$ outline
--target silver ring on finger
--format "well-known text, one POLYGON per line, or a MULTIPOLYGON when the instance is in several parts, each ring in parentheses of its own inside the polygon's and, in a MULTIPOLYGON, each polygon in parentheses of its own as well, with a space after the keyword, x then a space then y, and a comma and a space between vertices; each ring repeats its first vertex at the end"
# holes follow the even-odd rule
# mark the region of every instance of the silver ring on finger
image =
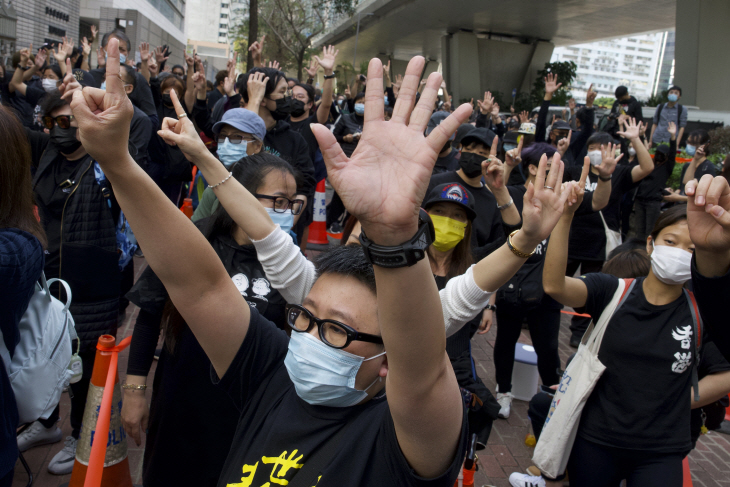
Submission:
POLYGON ((546 189, 554 190, 554 187, 548 186, 547 185, 543 187, 546 189))
POLYGON ((189 116, 185 113, 178 115, 178 119, 181 119, 185 117, 187 117, 189 116))

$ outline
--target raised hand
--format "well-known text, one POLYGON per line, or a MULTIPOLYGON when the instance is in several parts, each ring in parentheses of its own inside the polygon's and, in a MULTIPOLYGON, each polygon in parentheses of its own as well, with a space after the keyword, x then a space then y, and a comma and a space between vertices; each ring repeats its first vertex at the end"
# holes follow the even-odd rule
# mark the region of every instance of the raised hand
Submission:
POLYGON ((491 113, 493 102, 494 104, 494 99, 490 92, 486 91, 484 94, 484 99, 482 100, 477 99, 477 103, 481 114, 486 115, 491 113))
POLYGON ((685 192, 687 196, 687 212, 690 235, 692 241, 696 247, 696 251, 702 251, 717 254, 727 254, 730 250, 730 187, 727 180, 723 177, 719 176, 704 175, 699 182, 692 180, 685 185, 685 192))
POLYGON ((250 106, 259 106, 265 95, 266 85, 269 80, 269 77, 265 77, 265 73, 261 72, 257 72, 250 75, 247 82, 247 87, 249 102, 250 106))
POLYGON ((558 152, 560 152, 562 157, 565 153, 569 147, 572 135, 572 130, 569 130, 569 132, 568 136, 558 141, 557 148, 558 152))
POLYGON ((106 64, 106 53, 103 49, 102 47, 98 47, 97 50, 97 64, 99 68, 104 67, 106 64))
POLYGON ((188 52, 183 51, 184 59, 185 62, 187 66, 187 68, 186 72, 188 72, 192 71, 194 64, 194 58, 191 56, 186 53, 188 52))
POLYGON ((419 210, 438 154, 450 136, 470 116, 471 108, 467 105, 462 105, 425 138, 424 131, 430 118, 441 79, 438 73, 431 73, 418 104, 413 107, 421 73, 425 65, 424 57, 417 56, 409 62, 403 84, 390 121, 384 122, 384 105, 382 65, 379 59, 372 59, 369 65, 365 104, 364 124, 361 138, 351 158, 347 158, 331 132, 323 125, 313 125, 312 129, 321 149, 328 171, 330 181, 348 210, 359 219, 367 236, 376 243, 387 245, 397 245, 411 238, 416 231, 419 210))
POLYGON ((196 71, 193 75, 193 82, 195 90, 199 92, 205 93, 207 89, 206 84, 206 78, 204 72, 200 71, 196 71))
POLYGON ((569 195, 569 191, 563 191, 562 178, 563 180, 564 165, 558 153, 555 153, 549 172, 546 178, 547 166, 547 156, 543 154, 539 163, 535 183, 529 183, 523 200, 524 204, 522 215, 523 223, 521 231, 534 242, 540 242, 549 236, 563 213, 565 204, 569 195))
POLYGON ((66 37, 63 37, 63 44, 58 44, 55 51, 51 48, 54 57, 55 57, 59 64, 64 63, 67 56, 66 52, 65 47, 68 41, 66 37))
POLYGON ((322 57, 314 56, 314 58, 319 65, 323 68, 325 75, 329 75, 333 74, 336 63, 336 57, 339 52, 335 47, 330 45, 323 48, 323 52, 322 57))
POLYGON ((527 123, 529 120, 529 114, 528 112, 523 110, 519 114, 520 123, 527 123))
POLYGON ((643 123, 637 124, 634 118, 627 119, 627 120, 623 122, 624 131, 617 131, 617 135, 622 136, 629 140, 639 138, 640 134, 640 130, 643 123))
POLYGON ((87 59, 91 52, 91 45, 88 40, 87 37, 83 37, 82 42, 82 50, 85 57, 86 57, 87 59))
POLYGON ((29 48, 24 48, 19 51, 20 59, 20 66, 24 68, 25 68, 30 57, 30 52, 31 54, 33 47, 31 42, 29 48))
POLYGON ((675 122, 670 121, 668 124, 667 130, 669 134, 673 137, 675 137, 677 132, 677 126, 675 122))
POLYGON ((494 103, 492 107, 491 114, 493 118, 495 118, 499 117, 500 107, 498 103, 494 103))
POLYGON ((156 57, 154 56, 150 56, 148 63, 148 68, 151 77, 156 77, 158 74, 159 69, 159 65, 157 64, 156 57))
POLYGON ((235 85, 234 78, 228 77, 227 76, 224 80, 224 90, 226 94, 229 98, 235 95, 235 85))
POLYGON ((39 49, 35 57, 35 58, 34 64, 39 70, 44 68, 47 58, 47 54, 45 50, 43 49, 39 49))
POLYGON ((499 137, 495 136, 492 143, 489 156, 482 163, 482 174, 489 189, 493 192, 501 189, 505 187, 505 184, 503 176, 503 162, 497 158, 497 150, 499 143, 499 137))
POLYGON ((120 74, 118 39, 113 38, 108 41, 107 49, 108 59, 106 70, 106 91, 87 87, 82 90, 74 90, 71 105, 74 116, 78 124, 78 133, 83 146, 90 155, 101 162, 120 161, 129 160, 128 144, 130 123, 134 112, 133 107, 125 92, 120 74))
POLYGON ((590 108, 591 107, 592 107, 596 98, 598 93, 595 91, 593 91, 593 84, 591 84, 586 95, 586 107, 590 108))
POLYGON ((63 44, 63 48, 66 54, 67 58, 71 56, 73 52, 74 44, 73 39, 69 37, 63 44))
POLYGON ((390 70, 391 68, 391 61, 392 60, 388 59, 388 63, 384 68, 384 76, 387 81, 390 82, 391 78, 390 70))
POLYGON ((524 138, 521 137, 519 142, 517 148, 506 151, 505 156, 505 164, 513 168, 520 164, 522 161, 521 157, 521 153, 523 148, 523 144, 524 138))
POLYGON ((565 188, 569 193, 568 198, 565 205, 564 212, 571 215, 575 213, 575 212, 582 202, 584 197, 587 178, 590 170, 590 158, 587 156, 585 157, 580 179, 578 182, 573 181, 571 182, 565 183, 565 188))
POLYGON ((319 65, 315 55, 310 61, 310 63, 309 67, 304 67, 304 69, 308 76, 313 79, 316 76, 318 67, 319 65))
POLYGON ((166 55, 167 53, 167 49, 161 46, 157 46, 159 47, 155 48, 154 53, 156 60, 159 65, 161 65, 170 57, 166 55))
POLYGON ((178 119, 166 117, 164 118, 160 129, 157 133, 167 144, 179 147, 187 159, 192 162, 198 160, 209 152, 203 141, 202 141, 189 117, 183 116, 185 112, 180 103, 176 93, 172 90, 170 94, 178 119))
POLYGON ((557 82, 558 76, 553 73, 549 73, 544 79, 545 85, 545 91, 546 95, 551 95, 563 84, 557 82))
POLYGON ((262 54, 265 38, 265 34, 260 40, 253 43, 249 48, 249 52, 252 52, 252 57, 254 64, 258 66, 262 64, 262 54))
POLYGON ((61 84, 58 88, 59 92, 62 93, 62 99, 67 100, 71 99, 75 90, 80 90, 81 86, 73 75, 73 71, 71 65, 71 60, 67 57, 65 61, 66 65, 66 73, 61 84))
POLYGON ((278 61, 274 60, 275 61, 269 61, 268 66, 269 68, 273 68, 274 69, 279 70, 280 65, 278 61))
POLYGON ((98 28, 95 26, 97 25, 92 24, 91 27, 91 31, 92 37, 91 42, 93 42, 96 38, 98 34, 98 28))
POLYGON ((139 46, 140 56, 142 64, 143 63, 148 63, 150 56, 150 46, 148 42, 142 42, 139 46))
POLYGON ((352 98, 351 97, 351 93, 349 87, 346 87, 344 93, 345 97, 348 99, 352 98))
POLYGON ((619 147, 619 145, 610 143, 605 146, 601 144, 602 164, 595 167, 601 177, 606 178, 612 175, 618 162, 623 157, 623 153, 616 157, 616 151, 619 147))

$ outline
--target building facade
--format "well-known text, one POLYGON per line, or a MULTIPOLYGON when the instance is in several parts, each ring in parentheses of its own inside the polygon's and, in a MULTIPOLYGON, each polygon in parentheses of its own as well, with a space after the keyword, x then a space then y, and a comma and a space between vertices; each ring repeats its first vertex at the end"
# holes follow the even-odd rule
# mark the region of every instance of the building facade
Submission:
POLYGON ((63 37, 70 37, 76 42, 79 38, 79 10, 80 0, 25 0, 12 2, 17 16, 16 49, 28 47, 32 43, 35 51, 45 43, 56 43, 61 42, 63 37))
POLYGON ((15 46, 17 39, 17 14, 14 8, 9 3, 4 0, 0 0, 0 65, 10 67, 12 54, 15 50, 15 46))
POLYGON ((571 92, 576 99, 584 99, 589 86, 593 83, 593 89, 598 92, 598 97, 613 97, 616 87, 623 85, 629 87, 629 93, 640 100, 645 100, 668 86, 671 81, 671 68, 674 52, 674 31, 664 31, 576 45, 556 47, 552 55, 552 62, 565 61, 574 61, 578 66, 576 79, 573 83, 571 92))

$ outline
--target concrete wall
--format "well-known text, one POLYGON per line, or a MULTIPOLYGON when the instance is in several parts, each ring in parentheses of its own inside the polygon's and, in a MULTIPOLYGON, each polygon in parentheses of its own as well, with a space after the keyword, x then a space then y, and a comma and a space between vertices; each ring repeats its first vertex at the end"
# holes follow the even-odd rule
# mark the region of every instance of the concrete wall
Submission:
POLYGON ((33 42, 34 52, 45 42, 49 40, 61 42, 63 34, 72 38, 78 44, 79 18, 79 0, 23 0, 12 2, 18 16, 17 25, 17 36, 16 49, 27 47, 33 42), (46 12, 46 7, 66 15, 68 20, 56 17, 46 12))
POLYGON ((727 48, 730 43, 730 32, 727 28, 727 23, 730 18, 730 2, 726 0, 677 0, 677 17, 675 53, 675 72, 674 83, 682 88, 682 103, 686 105, 694 105, 706 110, 730 110, 730 91, 727 86, 730 75, 730 58, 727 48))

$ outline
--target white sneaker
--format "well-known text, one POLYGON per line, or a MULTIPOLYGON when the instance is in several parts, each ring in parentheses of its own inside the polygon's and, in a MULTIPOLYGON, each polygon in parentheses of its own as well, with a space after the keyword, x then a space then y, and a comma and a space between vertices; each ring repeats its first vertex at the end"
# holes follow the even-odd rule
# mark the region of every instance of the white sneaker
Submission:
POLYGON ((58 426, 54 424, 52 428, 45 428, 40 422, 36 421, 29 426, 21 434, 17 436, 17 441, 19 452, 24 452, 34 447, 46 444, 57 443, 63 438, 62 432, 58 426))
POLYGON ((500 393, 498 392, 496 396, 497 401, 500 405, 500 409, 498 415, 501 419, 506 419, 509 417, 511 410, 511 404, 513 397, 512 392, 504 393, 500 393))
POLYGON ((53 474, 58 475, 70 474, 73 470, 76 448, 78 440, 68 435, 65 440, 65 447, 53 457, 49 463, 48 467, 48 471, 53 474))
POLYGON ((540 476, 533 476, 525 474, 519 472, 515 472, 510 475, 509 480, 511 486, 516 487, 546 487, 546 483, 544 479, 540 476))

